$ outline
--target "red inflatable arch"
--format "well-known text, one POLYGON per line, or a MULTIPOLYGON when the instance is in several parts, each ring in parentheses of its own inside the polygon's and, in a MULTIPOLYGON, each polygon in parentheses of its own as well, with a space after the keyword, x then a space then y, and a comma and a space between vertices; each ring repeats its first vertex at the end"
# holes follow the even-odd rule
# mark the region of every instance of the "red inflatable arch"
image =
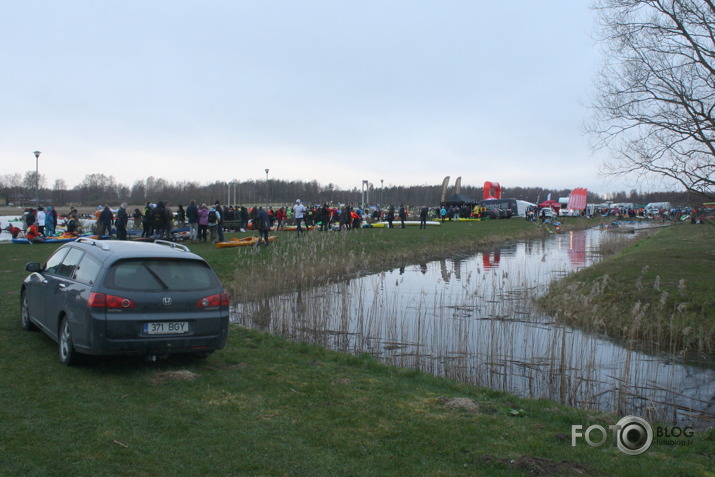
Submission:
POLYGON ((496 199, 501 199, 501 192, 502 192, 500 184, 498 182, 494 182, 486 181, 483 188, 483 200, 496 199))

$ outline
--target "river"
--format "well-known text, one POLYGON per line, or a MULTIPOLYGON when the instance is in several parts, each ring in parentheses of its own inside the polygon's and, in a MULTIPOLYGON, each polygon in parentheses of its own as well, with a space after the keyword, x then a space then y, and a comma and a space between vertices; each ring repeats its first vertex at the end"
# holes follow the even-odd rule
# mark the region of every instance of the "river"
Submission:
POLYGON ((684 363, 677 356, 646 354, 609 339, 558 324, 535 305, 533 299, 545 293, 551 281, 600 260, 599 244, 613 234, 594 228, 509 244, 488 252, 417 264, 295 293, 280 295, 260 303, 239 304, 234 311, 234 321, 244 326, 260 329, 297 341, 309 342, 344 352, 372 354, 388 364, 412 368, 530 398, 545 398, 571 405, 702 427, 715 423, 715 370, 712 362, 684 363))

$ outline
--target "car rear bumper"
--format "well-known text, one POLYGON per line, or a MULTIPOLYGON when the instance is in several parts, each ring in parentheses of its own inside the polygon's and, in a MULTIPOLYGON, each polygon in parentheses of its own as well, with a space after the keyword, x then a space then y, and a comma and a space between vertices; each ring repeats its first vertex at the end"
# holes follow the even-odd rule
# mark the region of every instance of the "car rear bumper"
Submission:
POLYGON ((89 347, 76 346, 78 352, 90 355, 103 356, 115 355, 132 356, 161 355, 167 354, 196 353, 215 351, 225 347, 228 335, 228 317, 225 318, 220 328, 212 334, 190 335, 154 336, 150 337, 144 336, 132 338, 95 338, 89 347))

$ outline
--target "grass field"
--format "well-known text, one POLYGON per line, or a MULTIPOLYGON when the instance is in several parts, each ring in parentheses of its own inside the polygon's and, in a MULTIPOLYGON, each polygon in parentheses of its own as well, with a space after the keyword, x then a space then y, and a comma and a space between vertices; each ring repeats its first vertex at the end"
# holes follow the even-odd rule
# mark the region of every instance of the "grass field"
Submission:
MULTIPOLYGON (((296 475, 395 475, 711 475, 715 464, 715 431, 696 432, 690 445, 654 445, 643 456, 627 456, 610 444, 592 449, 582 439, 572 446, 571 425, 616 424, 616 416, 574 409, 547 401, 528 400, 427 375, 412 370, 387 367, 366 356, 353 356, 290 342, 254 331, 232 327, 227 347, 204 361, 177 357, 152 363, 139 359, 94 359, 74 369, 59 365, 55 344, 42 334, 22 331, 19 325, 19 290, 26 261, 44 261, 56 246, 0 245, 0 339, 4 343, 0 366, 0 453, 3 457, 0 475, 19 476, 296 475)), ((465 252, 501 241, 543 231, 523 221, 492 221, 464 226, 458 224, 426 230, 366 230, 328 237, 285 235, 270 249, 216 249, 206 244, 191 248, 209 260, 230 288, 258 288, 254 277, 287 250, 305 267, 322 267, 325 250, 353 257, 342 273, 356 273, 445 252, 465 252), (335 243, 314 244, 335 237, 335 243)), ((274 276, 296 272, 289 264, 270 272, 274 276)))
POLYGON ((633 340, 649 349, 680 355, 690 353, 715 354, 715 282, 712 277, 715 266, 715 226, 707 225, 680 224, 662 229, 656 234, 640 241, 603 261, 553 285, 549 294, 540 301, 548 311, 564 322, 583 329, 600 332, 621 340, 633 340))

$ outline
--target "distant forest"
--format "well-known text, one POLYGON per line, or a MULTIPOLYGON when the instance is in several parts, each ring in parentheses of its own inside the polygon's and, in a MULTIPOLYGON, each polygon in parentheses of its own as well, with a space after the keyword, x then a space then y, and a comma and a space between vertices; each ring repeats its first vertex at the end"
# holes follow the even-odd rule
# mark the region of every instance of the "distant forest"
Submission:
MULTIPOLYGON (((219 181, 205 185, 193 182, 174 182, 152 177, 137 181, 131 186, 118 183, 114 177, 101 174, 89 174, 74 188, 68 189, 61 179, 49 188, 40 174, 39 193, 40 203, 58 206, 88 206, 104 204, 115 206, 123 202, 133 205, 140 205, 149 202, 167 201, 173 205, 186 205, 191 201, 213 203, 218 200, 223 204, 249 206, 270 204, 274 206, 290 204, 299 198, 306 204, 336 204, 343 203, 381 205, 436 206, 440 203, 442 185, 388 186, 382 187, 371 184, 364 188, 340 189, 331 184, 323 185, 315 181, 288 181, 273 179, 266 181, 219 181)), ((588 191, 588 203, 623 202, 643 205, 651 202, 667 201, 676 206, 686 206, 702 204, 707 198, 685 192, 659 192, 641 193, 633 191, 610 194, 606 198, 588 191)), ((35 174, 33 170, 23 177, 18 174, 0 175, 0 199, 5 205, 30 206, 35 204, 35 174)), ((546 200, 548 196, 555 200, 561 197, 568 197, 570 189, 555 190, 536 187, 510 187, 503 189, 502 197, 514 198, 536 203, 546 200)), ((478 200, 482 198, 483 187, 461 185, 461 195, 478 200)), ((449 186, 447 198, 455 193, 455 186, 449 186)))

